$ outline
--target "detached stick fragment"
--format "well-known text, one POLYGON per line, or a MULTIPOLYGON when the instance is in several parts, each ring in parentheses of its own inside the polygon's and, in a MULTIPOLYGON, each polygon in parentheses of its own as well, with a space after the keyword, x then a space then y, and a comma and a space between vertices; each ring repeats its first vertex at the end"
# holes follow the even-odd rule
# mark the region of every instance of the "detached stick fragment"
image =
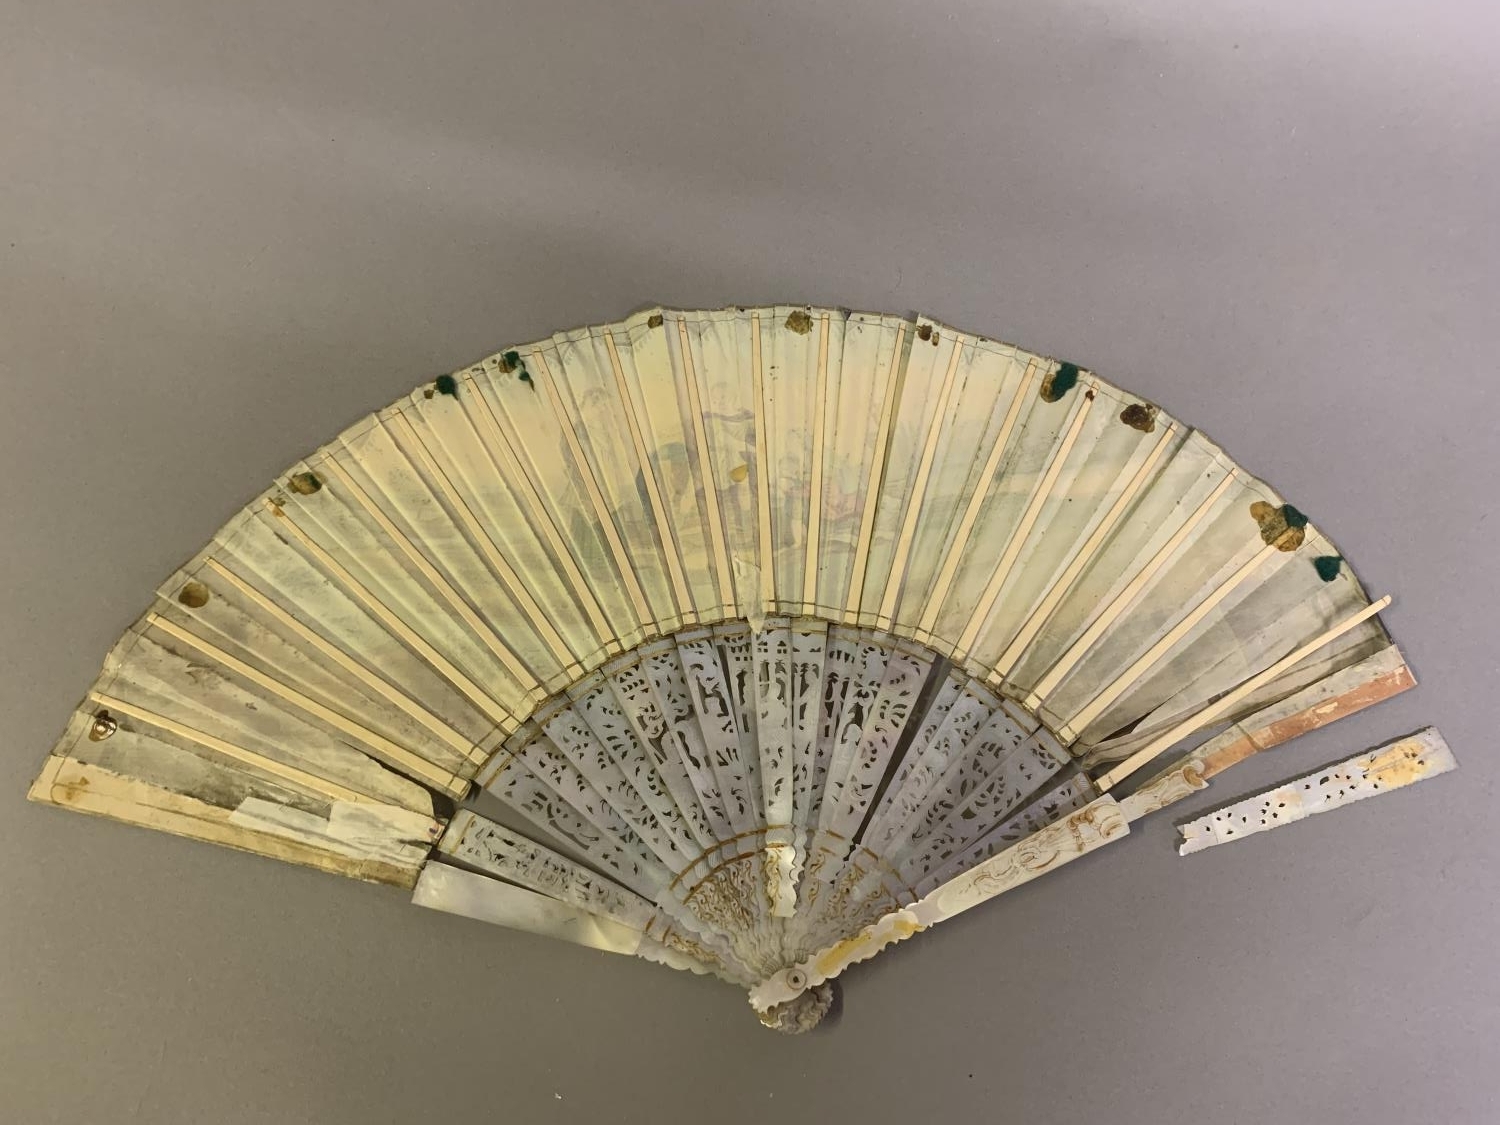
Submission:
POLYGON ((1411 736, 1399 739, 1293 780, 1273 790, 1254 795, 1180 826, 1183 837, 1178 854, 1185 855, 1284 825, 1448 772, 1458 767, 1452 752, 1436 728, 1429 727, 1411 736))

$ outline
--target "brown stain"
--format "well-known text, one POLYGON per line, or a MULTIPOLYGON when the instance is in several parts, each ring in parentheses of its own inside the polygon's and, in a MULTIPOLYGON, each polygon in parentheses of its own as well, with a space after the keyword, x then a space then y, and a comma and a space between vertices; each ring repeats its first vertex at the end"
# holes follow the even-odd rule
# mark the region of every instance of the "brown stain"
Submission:
POLYGON ((502 354, 498 362, 498 367, 500 372, 508 374, 514 372, 517 368, 518 364, 510 359, 508 353, 502 354))
POLYGON ((813 320, 807 311, 799 309, 793 311, 787 316, 785 324, 788 329, 800 335, 805 335, 811 332, 813 325, 813 320))
POLYGON ((1205 757, 1202 762, 1203 777, 1207 779, 1263 750, 1267 750, 1415 687, 1416 681, 1409 669, 1403 666, 1357 686, 1336 697, 1318 702, 1302 711, 1275 721, 1205 757))
POLYGON ((94 717, 88 731, 88 737, 90 741, 98 742, 106 740, 118 730, 118 721, 107 711, 100 711, 94 717))
POLYGON ((50 795, 52 800, 61 805, 72 804, 76 803, 87 795, 89 780, 86 776, 67 781, 54 784, 50 795))
POLYGON ((730 470, 730 479, 736 483, 742 483, 748 479, 749 473, 749 465, 742 463, 730 470))
POLYGON ((1274 546, 1285 553, 1297 550, 1305 541, 1305 527, 1291 527, 1287 522, 1283 508, 1261 501, 1255 501, 1250 506, 1250 513, 1259 526, 1262 540, 1268 545, 1274 546))
POLYGON ((206 605, 210 599, 211 593, 209 589, 204 583, 197 581, 189 581, 180 590, 177 596, 178 602, 190 608, 200 608, 206 605))
POLYGON ((310 471, 305 471, 294 474, 288 478, 287 485, 290 490, 301 495, 313 495, 323 488, 323 481, 314 473, 310 471))
POLYGON ((1138 402, 1128 406, 1121 412, 1120 417, 1121 422, 1144 433, 1153 433, 1156 427, 1156 418, 1159 410, 1157 406, 1142 402, 1138 402))
POLYGON ((933 329, 931 324, 923 324, 917 330, 917 334, 919 338, 925 341, 930 340, 933 334, 933 329))
POLYGON ((908 938, 925 928, 910 918, 899 915, 891 919, 891 925, 878 929, 870 927, 851 937, 841 940, 817 956, 814 966, 817 973, 825 977, 837 973, 842 967, 867 959, 894 942, 908 938))
POLYGON ((654 329, 662 326, 664 322, 664 316, 659 313, 650 315, 647 320, 647 327, 654 329))
POLYGON ((1369 762, 1364 769, 1366 779, 1391 787, 1399 787, 1422 779, 1427 773, 1427 765, 1425 761, 1425 747, 1414 741, 1404 741, 1380 754, 1369 762))
POLYGON ((434 388, 428 387, 423 392, 424 399, 430 399, 434 397, 435 393, 434 388))
POLYGON ((940 339, 940 334, 934 331, 931 335, 930 341, 933 346, 938 346, 940 339))

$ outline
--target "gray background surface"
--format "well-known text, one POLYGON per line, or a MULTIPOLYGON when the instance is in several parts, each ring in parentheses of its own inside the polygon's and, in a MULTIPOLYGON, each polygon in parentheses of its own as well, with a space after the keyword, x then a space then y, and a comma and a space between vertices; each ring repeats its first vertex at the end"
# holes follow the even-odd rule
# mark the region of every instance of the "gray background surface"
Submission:
POLYGON ((1495 798, 1497 350, 1500 17, 1493 3, 1359 0, 1002 3, 212 2, 42 3, 0 1, 0 718, 0 1117, 9 1122, 346 1123, 460 1119, 518 1122, 984 1121, 1484 1123, 1500 1120, 1495 798), (412 908, 401 894, 23 802, 23 791, 113 642, 166 574, 286 464, 413 385, 517 340, 618 316, 651 300, 689 306, 801 300, 931 315, 1085 364, 1203 428, 1302 507, 1354 558, 1368 589, 1399 597, 1386 619, 1424 682, 1416 691, 1241 767, 1185 813, 1436 722, 1464 768, 1431 784, 1188 860, 1174 856, 1172 823, 1154 818, 1131 840, 849 972, 838 1025, 797 1041, 765 1033, 730 987, 412 908))

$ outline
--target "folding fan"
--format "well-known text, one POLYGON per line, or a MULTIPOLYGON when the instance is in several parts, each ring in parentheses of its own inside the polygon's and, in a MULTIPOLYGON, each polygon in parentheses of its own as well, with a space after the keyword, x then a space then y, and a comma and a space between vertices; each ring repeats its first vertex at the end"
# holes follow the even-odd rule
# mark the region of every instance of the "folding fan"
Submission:
POLYGON ((153 606, 118 644, 31 791, 35 799, 414 890, 417 903, 711 974, 745 987, 764 1022, 804 1030, 827 1010, 831 977, 883 947, 1126 835, 1131 821, 1198 788, 1234 761, 1411 686, 1413 679, 1348 565, 1309 520, 1196 431, 1085 370, 929 321, 801 307, 688 312, 657 310, 515 348, 432 383, 352 427, 274 484, 158 590, 153 606), (1114 789, 1199 732, 1213 735, 1118 801, 1114 789))

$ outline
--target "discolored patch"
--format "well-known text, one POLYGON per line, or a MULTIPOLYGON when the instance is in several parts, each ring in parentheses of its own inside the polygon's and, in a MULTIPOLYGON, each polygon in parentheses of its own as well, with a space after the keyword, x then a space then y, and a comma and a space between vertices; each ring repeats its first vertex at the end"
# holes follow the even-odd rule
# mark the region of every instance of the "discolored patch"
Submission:
POLYGON ((1404 786, 1424 779, 1427 775, 1427 762, 1424 756, 1424 746, 1418 738, 1406 740, 1371 758, 1364 768, 1364 779, 1393 788, 1404 786))
POLYGON ((1289 503, 1278 507, 1263 501, 1256 501, 1250 505, 1250 513, 1259 526, 1262 540, 1266 543, 1286 552, 1296 551, 1305 540, 1306 516, 1289 503))
POLYGON ((1120 414, 1120 420, 1125 424, 1144 433, 1153 433, 1156 427, 1156 419, 1159 409, 1156 405, 1145 403, 1135 403, 1126 407, 1120 414))
POLYGON ((118 722, 108 711, 102 710, 93 717, 88 733, 89 740, 97 742, 105 740, 114 734, 118 728, 118 722))
POLYGON ((661 327, 664 322, 664 318, 662 314, 658 313, 649 316, 647 320, 647 327, 652 329, 661 327))
POLYGON ((1077 365, 1067 362, 1061 362, 1043 381, 1040 391, 1041 398, 1048 402, 1057 402, 1077 384, 1081 371, 1077 365))
POLYGON ((288 478, 287 484, 291 491, 303 495, 313 495, 322 489, 324 483, 315 473, 307 471, 294 474, 288 478))
POLYGON ((749 465, 742 463, 732 468, 729 475, 731 480, 736 483, 742 483, 749 478, 749 465))
POLYGON ((928 324, 923 324, 917 330, 918 337, 924 341, 930 340, 933 333, 932 325, 928 324))
POLYGON ((1341 571, 1343 562, 1342 558, 1338 556, 1319 556, 1312 561, 1318 576, 1325 582, 1332 582, 1338 577, 1341 571))
POLYGON ((178 602, 190 608, 200 608, 209 602, 211 595, 209 588, 200 581, 189 581, 180 590, 177 596, 178 602))
POLYGON ((813 320, 807 311, 798 309, 791 312, 787 317, 785 323, 787 328, 796 333, 802 335, 808 334, 813 326, 813 320))
POLYGON ((437 393, 447 396, 456 397, 458 392, 458 385, 454 376, 450 374, 438 376, 434 383, 434 388, 437 393))
POLYGON ((502 353, 499 362, 499 370, 503 373, 512 373, 518 369, 521 365, 521 359, 518 351, 513 350, 502 353))

